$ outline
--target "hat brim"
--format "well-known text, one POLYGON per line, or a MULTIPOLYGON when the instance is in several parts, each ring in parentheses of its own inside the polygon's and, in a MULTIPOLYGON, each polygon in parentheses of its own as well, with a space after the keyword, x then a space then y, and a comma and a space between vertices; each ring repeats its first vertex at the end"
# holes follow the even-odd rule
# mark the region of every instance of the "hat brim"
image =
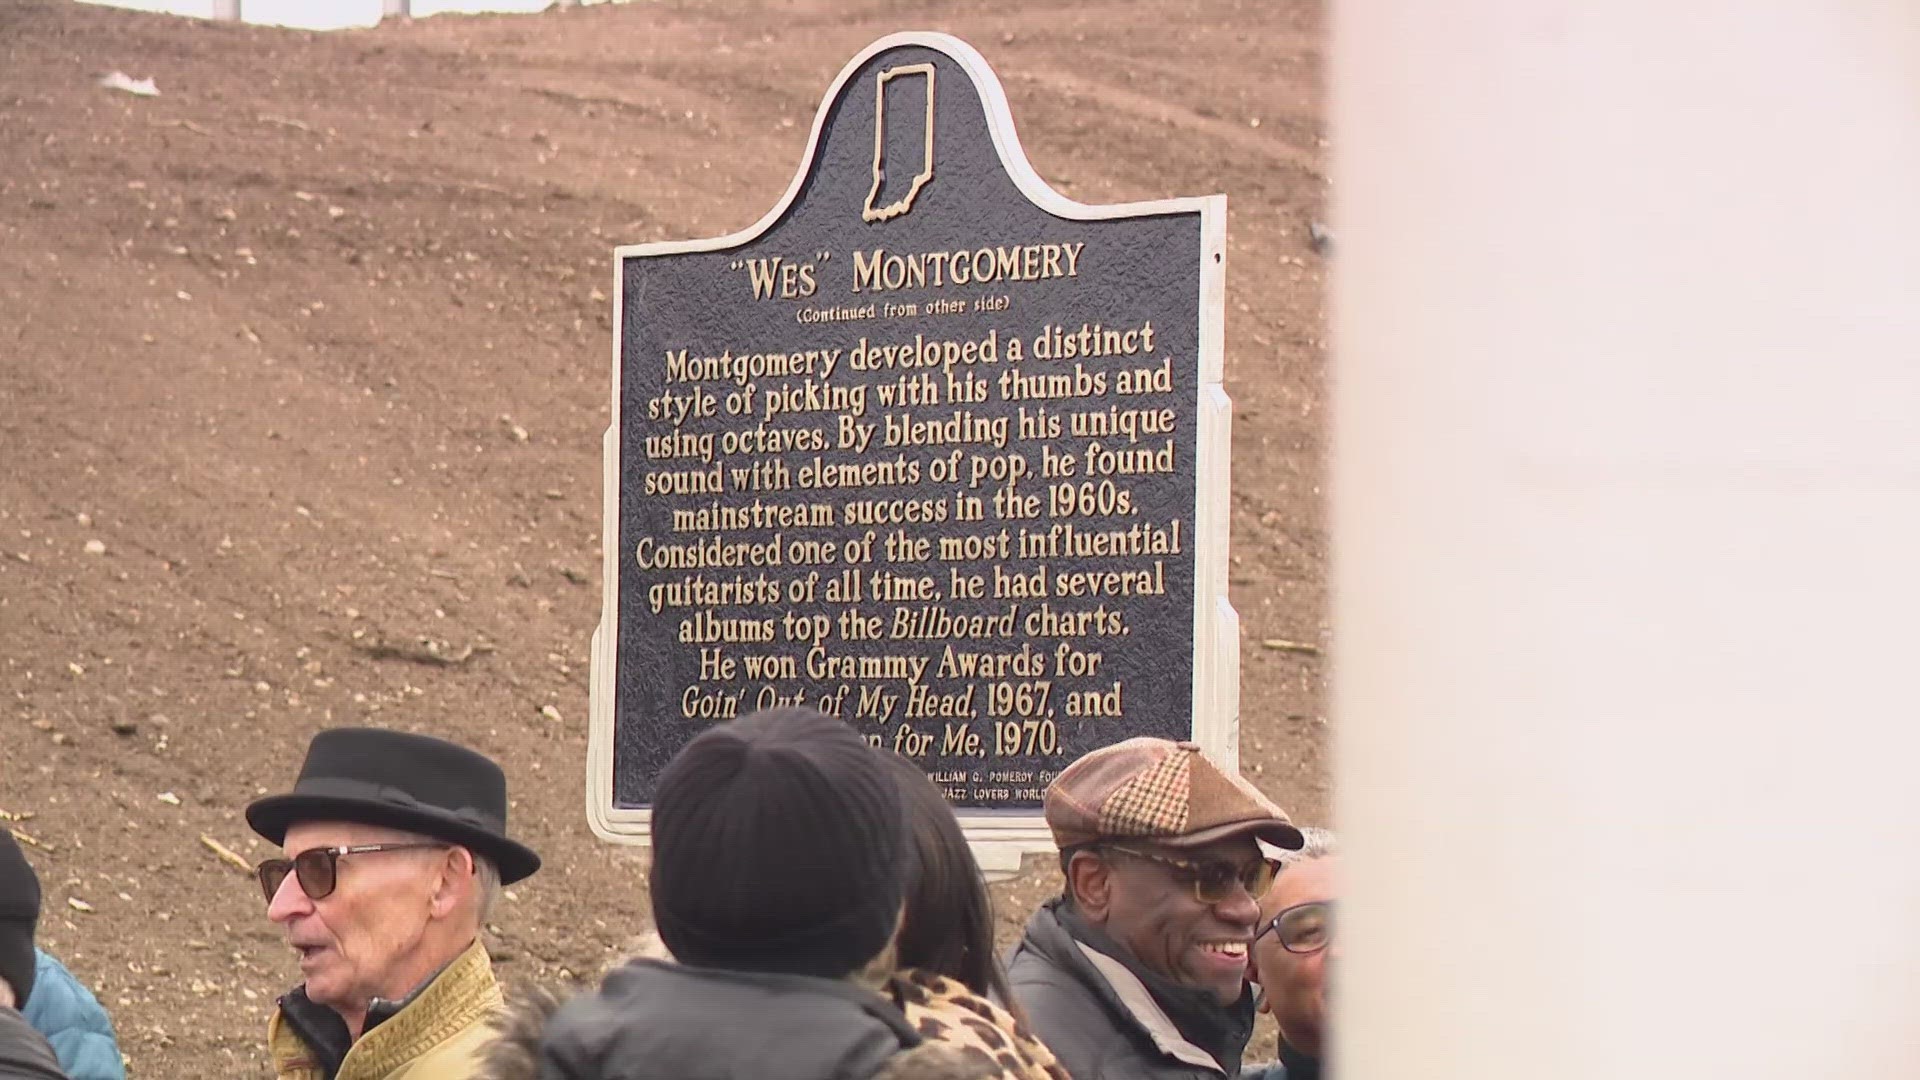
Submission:
POLYGON ((474 825, 452 815, 426 808, 409 808, 382 801, 338 796, 287 794, 262 798, 248 805, 244 815, 253 831, 274 844, 283 844, 288 827, 300 821, 342 821, 390 828, 416 833, 465 847, 495 863, 503 886, 529 877, 541 867, 541 857, 529 848, 509 838, 474 825))
POLYGON ((1183 849, 1199 847, 1222 840, 1247 835, 1251 835, 1275 847, 1287 850, 1300 850, 1304 845, 1304 835, 1290 823, 1269 818, 1259 818, 1236 822, 1231 822, 1175 837, 1155 837, 1154 841, 1163 846, 1183 849))

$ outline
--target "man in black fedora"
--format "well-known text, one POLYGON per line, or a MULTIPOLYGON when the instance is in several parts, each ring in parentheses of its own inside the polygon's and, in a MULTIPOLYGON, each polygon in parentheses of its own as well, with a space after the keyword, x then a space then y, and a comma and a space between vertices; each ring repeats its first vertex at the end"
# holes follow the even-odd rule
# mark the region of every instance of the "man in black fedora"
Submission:
POLYGON ((502 996, 478 935, 498 889, 535 873, 540 857, 506 835, 507 785, 499 765, 473 750, 423 735, 350 727, 316 734, 292 792, 256 800, 245 810, 249 826, 285 851, 256 868, 269 915, 298 955, 303 983, 280 999, 267 1033, 276 1075, 284 1080, 373 1080, 381 1077, 448 1080, 474 1075, 502 996))

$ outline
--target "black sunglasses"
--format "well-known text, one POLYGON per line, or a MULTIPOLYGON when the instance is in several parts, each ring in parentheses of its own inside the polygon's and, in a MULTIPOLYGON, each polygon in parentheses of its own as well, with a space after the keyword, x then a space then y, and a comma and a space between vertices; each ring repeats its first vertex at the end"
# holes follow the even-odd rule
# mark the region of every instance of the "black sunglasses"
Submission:
POLYGON ((290 859, 282 858, 264 860, 256 866, 255 871, 265 899, 270 904, 288 875, 294 873, 303 892, 312 900, 320 900, 330 895, 336 889, 338 878, 338 860, 341 856, 380 852, 452 847, 444 842, 412 842, 317 848, 304 851, 290 859))
POLYGON ((1248 895, 1256 899, 1264 894, 1271 885, 1276 873, 1276 865, 1272 860, 1261 858, 1244 865, 1218 859, 1191 860, 1147 852, 1115 844, 1105 844, 1105 849, 1174 868, 1190 880, 1196 899, 1201 903, 1211 905, 1221 903, 1231 898, 1236 887, 1244 889, 1248 895))
POLYGON ((1324 950, 1332 941, 1334 912, 1332 901, 1313 901, 1282 910, 1260 931, 1255 940, 1269 932, 1274 932, 1283 949, 1294 954, 1310 954, 1324 950))

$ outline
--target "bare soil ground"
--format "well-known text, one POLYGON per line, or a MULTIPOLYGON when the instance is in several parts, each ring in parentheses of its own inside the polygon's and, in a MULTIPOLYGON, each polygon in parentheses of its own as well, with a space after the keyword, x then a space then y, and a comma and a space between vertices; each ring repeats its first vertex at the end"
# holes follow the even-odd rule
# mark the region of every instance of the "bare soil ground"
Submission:
MULTIPOLYGON (((607 422, 611 249, 618 243, 719 234, 754 222, 788 185, 821 95, 844 61, 877 36, 900 29, 946 29, 981 47, 1004 81, 1038 172, 1071 197, 1094 203, 1225 191, 1230 200, 1228 379, 1235 402, 1232 591, 1243 620, 1243 766, 1255 782, 1309 822, 1328 810, 1323 680, 1325 581, 1322 264, 1307 227, 1323 215, 1322 9, 1310 0, 672 0, 517 17, 445 17, 332 35, 206 23, 50 0, 0 0, 0 806, 28 838, 48 891, 42 940, 100 992, 139 1077, 264 1074, 263 1020, 296 972, 246 877, 202 840, 263 858, 239 814, 249 798, 289 784, 309 735, 324 725, 366 722, 455 736, 508 763, 517 832, 547 856, 547 870, 510 893, 490 938, 510 982, 595 974, 646 921, 642 858, 593 840, 582 815, 589 638, 599 612, 601 434, 607 422), (162 96, 140 99, 97 84, 112 69, 155 80, 162 96)), ((1055 883, 1048 867, 999 889, 1006 934, 1055 883)))

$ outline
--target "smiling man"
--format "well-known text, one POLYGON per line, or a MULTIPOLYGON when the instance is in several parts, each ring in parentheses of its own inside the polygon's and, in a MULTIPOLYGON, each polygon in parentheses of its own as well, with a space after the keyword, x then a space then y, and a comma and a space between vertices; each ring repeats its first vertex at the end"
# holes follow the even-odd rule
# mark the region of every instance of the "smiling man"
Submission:
POLYGON ((500 766, 472 750, 428 736, 356 727, 323 731, 314 737, 293 792, 256 800, 245 811, 250 826, 285 852, 256 868, 269 916, 297 957, 304 982, 282 998, 268 1028, 269 1049, 280 1080, 455 1080, 474 1075, 502 997, 479 933, 498 888, 533 874, 541 864, 537 854, 506 836, 507 786, 500 766))
POLYGON ((1260 927, 1254 944, 1254 972, 1264 993, 1261 1007, 1273 1014, 1281 1035, 1280 1064, 1258 1074, 1261 1080, 1321 1080, 1330 1032, 1327 998, 1331 975, 1340 955, 1334 924, 1339 860, 1335 836, 1329 829, 1304 828, 1304 846, 1283 856, 1277 879, 1261 903, 1260 927))
POLYGON ((1284 813, 1244 780, 1215 766, 1194 744, 1138 737, 1088 754, 1066 768, 1045 793, 1045 813, 1066 877, 1065 894, 1035 912, 1009 966, 1013 991, 1040 1036, 1075 1080, 1237 1077, 1253 1024, 1254 1002, 1245 974, 1259 913, 1257 901, 1272 882, 1273 868, 1256 841, 1291 850, 1303 841, 1284 813))

